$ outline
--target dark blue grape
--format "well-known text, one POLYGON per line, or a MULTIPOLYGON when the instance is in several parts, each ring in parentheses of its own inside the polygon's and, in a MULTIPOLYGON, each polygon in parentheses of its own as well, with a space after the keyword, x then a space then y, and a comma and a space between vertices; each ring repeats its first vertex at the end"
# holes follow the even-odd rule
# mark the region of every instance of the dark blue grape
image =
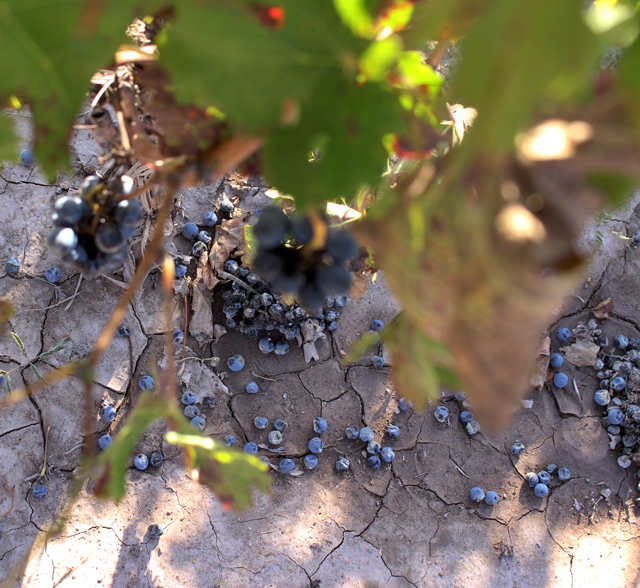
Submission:
POLYGON ((340 265, 323 266, 317 271, 315 283, 319 291, 322 293, 323 297, 327 295, 334 295, 344 293, 349 290, 351 283, 351 277, 347 269, 340 265))
POLYGON ((137 226, 143 214, 143 207, 137 199, 132 199, 130 200, 123 200, 118 203, 115 210, 114 216, 117 221, 125 227, 130 228, 137 226))
POLYGON ((327 238, 325 250, 330 255, 331 255, 336 262, 342 262, 352 258, 357 252, 358 247, 356 242, 350 233, 344 229, 335 230, 329 231, 327 238))
POLYGON ((272 206, 263 210, 256 225, 253 228, 253 235, 258 241, 261 247, 268 249, 272 249, 279 246, 286 234, 290 230, 291 224, 289 219, 281 209, 272 206))
POLYGON ((117 224, 107 222, 102 224, 97 228, 95 236, 95 246, 101 251, 108 254, 119 252, 122 248, 124 243, 124 239, 120 228, 117 224))
POLYGON ((86 177, 80 187, 79 193, 81 198, 84 198, 89 196, 99 189, 102 189, 103 185, 101 178, 95 175, 91 175, 86 177))
POLYGON ((87 203, 77 196, 64 196, 58 199, 54 205, 54 212, 52 216, 53 224, 58 227, 70 227, 78 223, 84 218, 91 215, 91 209, 87 203))
POLYGON ((54 252, 62 257, 71 252, 78 245, 78 237, 72 228, 57 228, 50 232, 48 238, 48 242, 49 246, 54 252))

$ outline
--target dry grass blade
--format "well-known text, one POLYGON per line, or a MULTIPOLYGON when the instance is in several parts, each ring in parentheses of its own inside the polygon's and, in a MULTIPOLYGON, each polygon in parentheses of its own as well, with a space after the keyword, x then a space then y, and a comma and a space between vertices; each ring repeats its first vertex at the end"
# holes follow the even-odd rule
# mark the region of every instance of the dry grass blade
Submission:
POLYGON ((173 285, 175 274, 175 269, 173 260, 170 256, 165 256, 162 267, 162 282, 164 301, 165 325, 165 344, 167 351, 166 356, 167 360, 166 381, 164 382, 163 391, 168 405, 170 406, 176 401, 176 377, 173 351, 172 328, 173 285))

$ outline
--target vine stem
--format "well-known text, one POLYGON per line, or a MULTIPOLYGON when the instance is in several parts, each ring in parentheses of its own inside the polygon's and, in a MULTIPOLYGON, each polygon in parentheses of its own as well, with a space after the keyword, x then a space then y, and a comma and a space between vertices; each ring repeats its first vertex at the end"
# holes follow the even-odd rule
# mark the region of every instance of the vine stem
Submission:
POLYGON ((165 343, 167 351, 167 371, 168 377, 163 388, 163 392, 169 407, 175 402, 176 393, 175 376, 175 364, 173 354, 173 345, 171 325, 173 289, 174 269, 175 269, 173 259, 166 254, 162 266, 162 280, 164 300, 165 326, 165 343))

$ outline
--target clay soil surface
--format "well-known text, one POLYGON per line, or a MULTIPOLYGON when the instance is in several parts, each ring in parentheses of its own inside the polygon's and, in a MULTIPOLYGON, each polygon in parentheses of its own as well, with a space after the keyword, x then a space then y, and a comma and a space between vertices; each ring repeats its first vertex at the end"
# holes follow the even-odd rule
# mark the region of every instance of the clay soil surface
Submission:
MULTIPOLYGON (((257 430, 252 423, 255 416, 288 421, 283 446, 300 470, 315 416, 323 416, 329 423, 317 469, 296 477, 272 471, 272 495, 255 494, 255 507, 238 514, 224 510, 213 494, 190 479, 178 450, 163 441, 164 425, 156 422, 144 435, 134 453, 162 450, 166 461, 144 472, 129 468, 126 497, 120 505, 95 500, 87 483, 63 533, 30 560, 26 576, 11 587, 228 588, 519 587, 526 586, 631 588, 640 582, 637 467, 619 468, 593 397, 598 382, 593 368, 564 364, 571 384, 562 390, 548 384, 529 395, 532 405, 518 411, 502 433, 468 435, 459 419, 460 403, 447 391, 440 402, 449 408, 450 421, 439 424, 432 414, 438 402, 421 410, 400 411, 389 368, 373 368, 370 353, 349 367, 342 362, 343 354, 376 318, 388 323, 400 312, 381 275, 362 298, 347 303, 337 330, 317 343, 319 360, 307 364, 296 345, 282 358, 260 353, 256 342, 231 330, 216 342, 187 337, 187 357, 222 358, 217 368, 197 359, 186 360, 180 386, 216 399, 215 408, 203 408, 208 436, 236 435, 239 447, 249 440, 265 444, 269 429, 257 430), (379 443, 393 447, 396 460, 375 470, 367 468, 363 442, 345 439, 345 426, 371 426, 379 443), (571 471, 571 479, 561 483, 554 473, 547 498, 536 498, 523 479, 528 471, 538 472, 552 462, 571 471), (498 492, 500 500, 494 507, 468 499, 473 485, 498 492), (246 358, 246 368, 236 374, 225 369, 226 358, 238 352, 246 358), (333 466, 340 455, 348 456, 352 469, 338 474, 333 466), (402 432, 396 441, 383 434, 389 424, 397 424, 402 432), (165 531, 160 538, 150 538, 146 529, 155 523, 165 531), (527 447, 516 459, 509 450, 517 439, 527 447), (247 395, 244 386, 252 380, 260 384, 259 394, 247 395)), ((36 167, 6 166, 0 179, 3 206, 0 243, 3 259, 13 254, 23 263, 19 275, 0 277, 0 297, 13 301, 17 314, 0 340, 0 369, 11 370, 14 388, 37 378, 9 333, 18 333, 30 359, 68 336, 72 340, 64 350, 34 363, 44 375, 70 359, 86 357, 122 292, 123 274, 83 280, 74 299, 80 275, 63 267, 45 246, 54 200, 77 189, 88 170, 98 168, 99 149, 84 130, 74 141, 77 173, 50 185, 36 167), (43 280, 46 267, 60 264, 63 280, 55 286, 43 280)), ((96 371, 92 398, 86 399, 81 384, 73 379, 50 387, 0 413, 0 513, 11 506, 4 482, 13 489, 13 509, 0 522, 0 579, 5 579, 39 534, 54 522, 68 493, 83 450, 83 402, 93 402, 96 432, 117 435, 130 408, 124 401, 131 376, 128 340, 115 338, 96 371), (102 401, 111 401, 118 411, 110 425, 97 417, 102 401), (49 433, 46 478, 39 481, 47 429, 49 433), (45 498, 33 497, 32 485, 43 482, 50 490, 45 498)), ((597 322, 610 341, 618 332, 640 338, 640 303, 637 296, 640 255, 608 230, 630 235, 640 229, 635 201, 614 213, 616 220, 601 228, 605 241, 579 290, 559 310, 549 331, 591 320, 590 308, 610 297, 615 305, 611 318, 597 322)), ((132 332, 134 403, 139 379, 170 351, 164 348, 159 270, 152 271, 123 322, 132 332)), ((181 225, 213 208, 225 190, 247 211, 268 204, 265 188, 231 178, 220 184, 182 190, 183 216, 175 211, 171 252, 186 256, 191 246, 179 233, 181 225)), ((184 324, 184 300, 177 296, 173 329, 184 324)), ((211 301, 214 323, 224 324, 215 295, 211 301)), ((585 248, 594 242, 596 226, 585 231, 585 248)), ((262 451, 276 465, 281 456, 262 451)))

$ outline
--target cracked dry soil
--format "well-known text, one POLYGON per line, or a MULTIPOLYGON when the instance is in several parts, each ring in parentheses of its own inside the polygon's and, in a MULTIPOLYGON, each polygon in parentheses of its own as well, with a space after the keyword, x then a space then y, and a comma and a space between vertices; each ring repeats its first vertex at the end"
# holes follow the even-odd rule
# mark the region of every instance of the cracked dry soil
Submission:
MULTIPOLYGON (((134 453, 162 449, 166 459, 160 467, 129 471, 127 496, 120 505, 94 500, 87 485, 62 536, 51 541, 40 556, 31 560, 25 577, 15 586, 52 587, 316 587, 510 587, 523 586, 584 587, 605 585, 622 588, 638 586, 640 534, 635 504, 637 467, 621 470, 599 419, 603 411, 592 402, 597 383, 593 368, 566 367, 582 394, 547 386, 531 395, 533 408, 519 410, 508 429, 498 434, 467 436, 458 418, 460 407, 450 394, 442 399, 451 414, 450 424, 438 424, 428 406, 424 414, 397 411, 398 400, 387 370, 370 367, 370 353, 349 368, 341 363, 342 352, 377 317, 388 323, 399 311, 381 278, 343 312, 338 330, 318 345, 319 361, 305 364, 298 348, 283 357, 262 355, 253 341, 234 332, 201 346, 189 336, 186 355, 223 358, 241 351, 248 363, 242 372, 227 373, 222 387, 210 367, 196 359, 187 360, 181 382, 201 395, 214 395, 218 405, 205 409, 208 434, 220 437, 233 432, 241 446, 246 441, 265 443, 269 429, 260 432, 252 425, 255 415, 288 420, 283 446, 299 467, 317 415, 330 422, 317 469, 298 478, 272 472, 272 495, 255 494, 255 508, 240 514, 225 512, 212 494, 189 479, 177 449, 163 444, 163 424, 157 423, 146 432, 134 453), (379 442, 391 422, 402 428, 400 439, 389 443, 397 454, 394 463, 373 471, 366 466, 361 444, 343 438, 346 425, 371 426, 379 442), (553 483, 548 498, 538 499, 523 482, 526 471, 538 471, 551 461, 571 470, 571 481, 553 483), (468 500, 469 489, 476 485, 497 491, 501 500, 494 508, 468 500), (339 475, 333 468, 337 455, 348 455, 353 469, 339 475), (148 525, 160 524, 165 532, 159 539, 148 539, 148 525), (248 380, 260 382, 260 393, 250 396, 243 391, 248 380), (527 448, 517 459, 508 452, 515 439, 527 448), (603 488, 612 490, 608 500, 600 497, 603 488)), ((3 256, 16 255, 24 268, 18 277, 0 278, 0 296, 14 301, 17 313, 11 323, 31 359, 68 335, 72 342, 65 350, 35 362, 43 374, 69 360, 87 355, 122 291, 118 284, 102 277, 82 282, 75 298, 79 276, 63 268, 63 279, 56 287, 38 278, 49 265, 60 265, 45 247, 52 204, 60 192, 79 187, 81 174, 64 178, 51 187, 36 169, 5 167, 0 182, 4 205, 0 242, 3 256)), ((0 521, 0 580, 4 578, 59 513, 81 455, 83 388, 77 381, 67 379, 0 413, 0 465, 3 479, 13 490, 13 510, 0 521), (47 498, 35 499, 30 491, 43 462, 45 431, 49 430, 47 498)), ((619 332, 640 337, 640 309, 636 297, 640 255, 606 230, 604 242, 580 290, 559 309, 552 329, 588 321, 593 305, 611 296, 616 311, 601 327, 610 338, 619 332)), ((98 367, 93 392, 96 431, 116 434, 129 410, 124 397, 130 381, 128 341, 116 338, 98 367), (109 426, 97 418, 100 403, 107 398, 119 412, 109 426)), ((124 324, 131 330, 135 382, 165 355, 156 273, 151 273, 129 310, 124 324)), ((199 219, 225 189, 218 185, 183 190, 185 220, 199 219)), ((79 131, 74 143, 78 172, 98 167, 96 146, 87 132, 79 131)), ((247 209, 265 204, 264 190, 232 178, 226 183, 247 209)), ((8 331, 0 339, 0 369, 11 370, 25 361, 8 331)), ((640 228, 636 197, 608 228, 630 235, 640 228)), ((14 387, 36 378, 28 365, 13 372, 14 387)), ((183 326, 185 306, 177 299, 173 327, 183 326)), ((0 512, 8 510, 11 500, 0 482, 0 512)), ((178 235, 172 239, 178 252, 187 250, 187 244, 178 235)), ((584 245, 592 244, 596 227, 586 228, 584 245)))

